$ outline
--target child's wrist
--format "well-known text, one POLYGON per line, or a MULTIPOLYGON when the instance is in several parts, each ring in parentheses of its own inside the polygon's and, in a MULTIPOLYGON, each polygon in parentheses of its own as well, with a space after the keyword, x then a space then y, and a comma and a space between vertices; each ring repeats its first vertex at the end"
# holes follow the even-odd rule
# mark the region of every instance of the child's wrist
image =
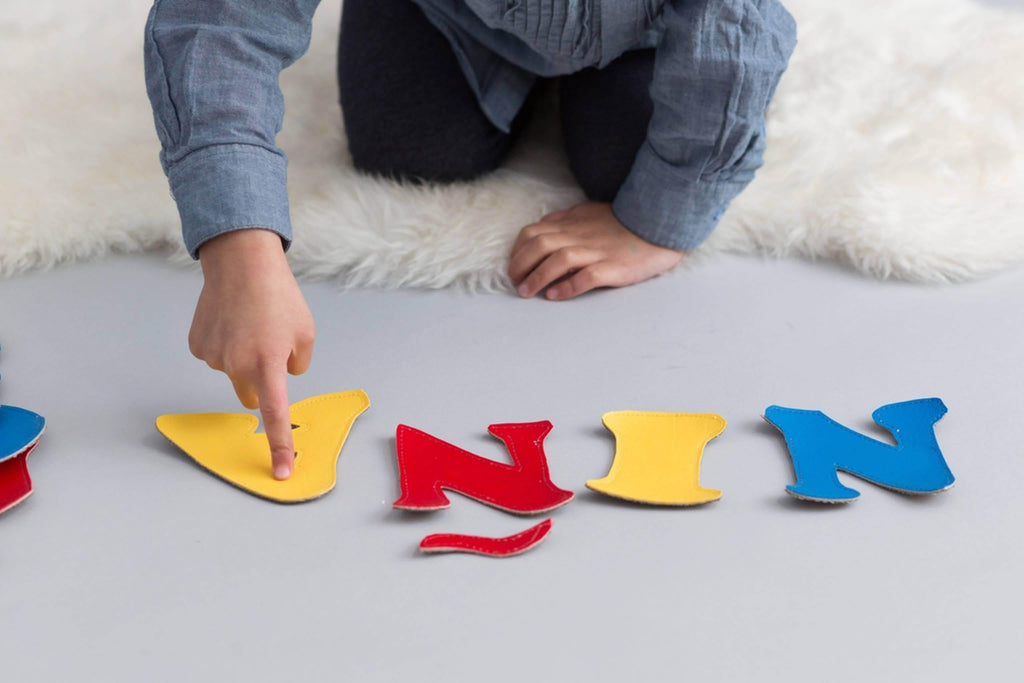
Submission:
POLYGON ((260 273, 260 267, 270 264, 286 262, 283 246, 277 233, 264 229, 253 228, 233 231, 219 235, 204 243, 199 250, 199 259, 205 276, 209 277, 213 273, 225 270, 237 270, 260 273))

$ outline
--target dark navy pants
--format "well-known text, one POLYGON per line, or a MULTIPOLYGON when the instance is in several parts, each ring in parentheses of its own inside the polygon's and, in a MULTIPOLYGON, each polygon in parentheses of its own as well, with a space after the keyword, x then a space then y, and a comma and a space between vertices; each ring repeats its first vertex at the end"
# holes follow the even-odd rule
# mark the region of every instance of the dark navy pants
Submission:
MULTIPOLYGON (((483 115, 446 39, 410 0, 345 0, 338 56, 340 97, 350 152, 356 167, 365 172, 414 181, 445 182, 474 179, 498 167, 524 126, 532 105, 529 99, 513 125, 511 133, 502 132, 483 115)), ((604 69, 587 69, 557 79, 563 135, 571 170, 587 196, 592 200, 610 202, 627 176, 646 133, 653 105, 648 90, 653 73, 654 49, 626 53, 604 69)))

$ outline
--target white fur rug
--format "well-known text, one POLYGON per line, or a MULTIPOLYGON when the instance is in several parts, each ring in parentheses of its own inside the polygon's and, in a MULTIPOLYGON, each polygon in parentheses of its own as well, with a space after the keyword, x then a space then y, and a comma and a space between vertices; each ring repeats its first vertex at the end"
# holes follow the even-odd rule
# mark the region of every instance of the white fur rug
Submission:
MULTIPOLYGON (((1024 63, 1024 11, 985 7, 975 0, 863 0, 858 3, 787 0, 800 25, 800 44, 769 116, 769 156, 756 181, 734 205, 702 252, 752 252, 838 259, 872 275, 928 281, 960 280, 990 273, 1024 261, 1024 93, 1019 72, 1024 63)), ((148 0, 96 0, 84 4, 37 0, 0 4, 0 276, 118 251, 173 247, 181 260, 177 216, 157 160, 158 145, 143 84, 141 40, 148 0)), ((535 131, 505 169, 480 182, 437 189, 410 188, 360 177, 349 167, 336 95, 334 57, 340 0, 326 0, 319 11, 311 52, 282 77, 289 110, 279 142, 291 157, 290 184, 296 240, 290 256, 297 273, 359 285, 440 287, 456 283, 483 290, 503 286, 506 252, 519 228, 580 198, 558 150, 535 131)))

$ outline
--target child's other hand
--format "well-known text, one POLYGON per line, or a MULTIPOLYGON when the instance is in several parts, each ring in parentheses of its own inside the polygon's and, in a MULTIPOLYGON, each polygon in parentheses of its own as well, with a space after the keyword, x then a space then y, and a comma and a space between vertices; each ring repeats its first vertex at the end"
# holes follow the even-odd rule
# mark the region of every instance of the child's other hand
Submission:
POLYGON ((528 298, 547 288, 546 297, 552 300, 569 299, 597 287, 620 287, 640 282, 671 269, 682 260, 684 252, 661 247, 647 242, 633 234, 618 221, 608 203, 589 202, 547 215, 538 222, 522 229, 511 252, 509 275, 520 296, 528 298), (566 279, 550 287, 553 283, 568 275, 566 279))
POLYGON ((273 473, 276 479, 287 479, 292 473, 294 449, 287 391, 287 374, 303 374, 310 364, 315 333, 313 318, 287 262, 278 235, 262 229, 244 229, 220 235, 202 245, 200 255, 204 281, 189 336, 189 346, 192 353, 211 367, 228 375, 241 402, 248 409, 260 409, 271 450, 273 473))

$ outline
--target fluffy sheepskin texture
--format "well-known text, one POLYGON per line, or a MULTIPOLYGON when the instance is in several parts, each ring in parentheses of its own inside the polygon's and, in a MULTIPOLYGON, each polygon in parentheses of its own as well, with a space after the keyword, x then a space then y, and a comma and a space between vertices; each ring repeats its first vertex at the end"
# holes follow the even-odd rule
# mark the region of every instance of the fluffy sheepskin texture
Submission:
MULTIPOLYGON (((987 274, 1021 262, 1024 252, 1024 97, 1019 71, 1024 62, 1024 12, 985 6, 974 0, 863 0, 858 3, 787 0, 800 25, 800 44, 770 112, 768 157, 756 180, 728 212, 701 254, 723 251, 837 259, 871 275, 923 281, 961 280, 987 274)), ((143 84, 141 38, 149 3, 144 0, 98 0, 84 4, 37 0, 1 3, 0 26, 0 276, 115 252, 168 248, 184 263, 176 212, 157 160, 158 145, 143 84)), ((282 76, 288 111, 279 143, 290 156, 290 189, 296 241, 289 255, 296 273, 355 285, 441 287, 457 283, 475 289, 504 288, 507 251, 519 229, 548 212, 580 200, 550 124, 536 127, 503 169, 480 181, 441 188, 409 187, 356 175, 347 155, 336 91, 334 64, 340 0, 325 0, 318 13, 310 53, 282 76)))

